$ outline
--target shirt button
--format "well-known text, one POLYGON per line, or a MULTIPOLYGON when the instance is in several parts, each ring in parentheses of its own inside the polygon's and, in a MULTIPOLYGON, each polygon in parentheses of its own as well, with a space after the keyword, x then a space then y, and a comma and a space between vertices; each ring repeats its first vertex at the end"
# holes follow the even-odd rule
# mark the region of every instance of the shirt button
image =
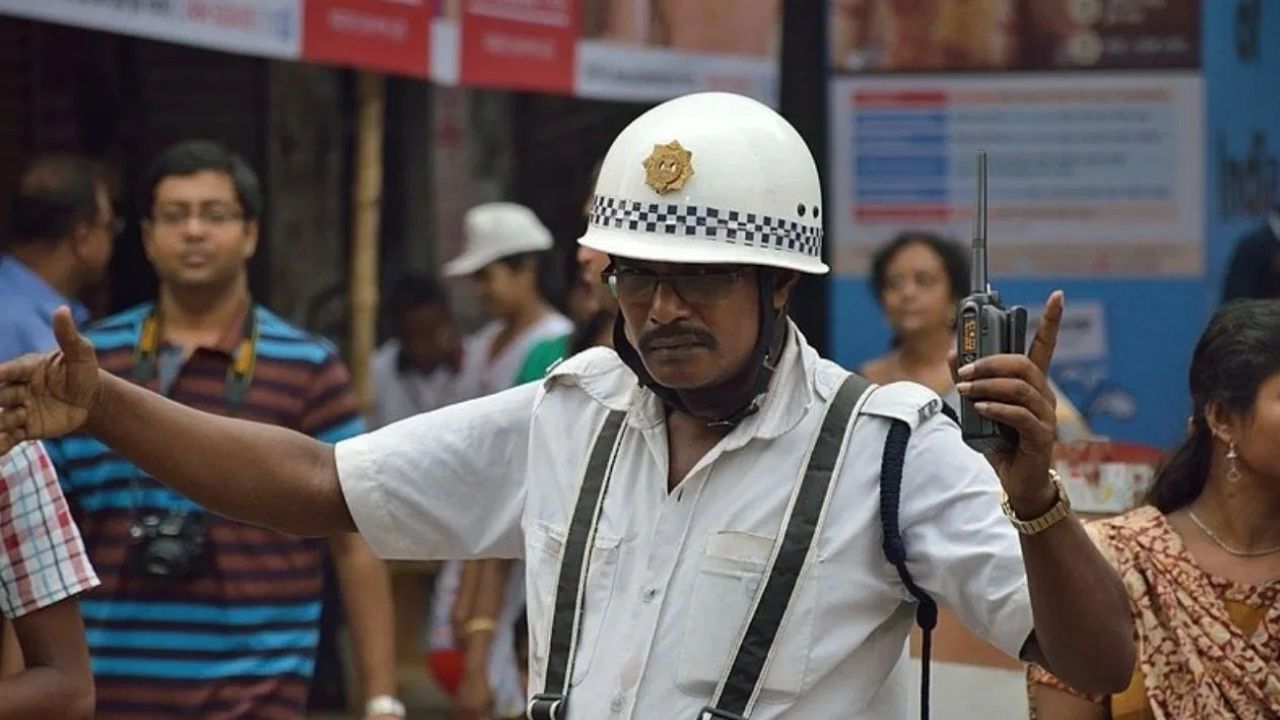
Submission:
POLYGON ((642 599, 646 602, 651 602, 658 596, 659 592, 657 588, 650 587, 643 590, 642 595, 642 599))
POLYGON ((625 704, 625 699, 622 694, 618 694, 611 700, 610 707, 613 712, 620 712, 623 708, 625 704))

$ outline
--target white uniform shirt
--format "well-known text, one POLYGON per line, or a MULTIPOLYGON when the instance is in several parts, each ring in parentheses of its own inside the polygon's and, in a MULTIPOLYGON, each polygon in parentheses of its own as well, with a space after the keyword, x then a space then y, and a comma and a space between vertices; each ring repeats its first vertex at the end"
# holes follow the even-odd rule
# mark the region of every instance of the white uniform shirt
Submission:
MULTIPOLYGON (((532 692, 542 688, 556 579, 564 538, 589 449, 609 409, 629 411, 591 560, 570 701, 574 718, 694 718, 711 697, 742 626, 825 408, 846 372, 817 355, 794 330, 762 410, 743 421, 698 463, 672 493, 667 490, 667 437, 663 408, 609 349, 594 349, 560 364, 545 381, 411 419, 336 446, 338 472, 354 521, 375 550, 387 558, 513 557, 527 561, 532 692)), ((880 457, 891 416, 916 424, 907 452, 899 516, 915 580, 981 636, 1015 657, 1033 627, 1018 536, 999 510, 999 483, 987 461, 963 444, 956 424, 937 413, 938 396, 918 385, 898 384, 873 391, 855 428, 811 566, 806 569, 782 628, 753 719, 905 718, 908 694, 906 642, 915 617, 908 595, 882 554, 878 499, 880 457)))

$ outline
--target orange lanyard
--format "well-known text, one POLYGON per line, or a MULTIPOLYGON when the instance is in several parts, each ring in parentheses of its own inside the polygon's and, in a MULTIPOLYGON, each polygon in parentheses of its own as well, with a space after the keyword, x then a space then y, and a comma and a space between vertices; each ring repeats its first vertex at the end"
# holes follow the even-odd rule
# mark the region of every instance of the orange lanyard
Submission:
MULTIPOLYGON (((256 363, 256 354, 259 337, 255 310, 251 305, 247 312, 243 332, 226 375, 225 398, 228 410, 234 412, 243 402, 251 383, 256 363)), ((160 324, 157 312, 153 310, 144 320, 138 342, 134 351, 133 379, 140 384, 151 381, 157 376, 158 368, 157 360, 160 335, 160 324)))

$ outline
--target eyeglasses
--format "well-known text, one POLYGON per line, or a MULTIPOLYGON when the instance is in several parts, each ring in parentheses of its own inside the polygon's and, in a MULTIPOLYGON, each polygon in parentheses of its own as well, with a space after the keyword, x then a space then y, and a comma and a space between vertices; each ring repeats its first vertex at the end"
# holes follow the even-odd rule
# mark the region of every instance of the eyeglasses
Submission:
POLYGON ((686 303, 703 305, 715 303, 725 298, 745 271, 738 269, 709 269, 686 273, 668 275, 635 269, 619 269, 611 266, 601 273, 601 279, 609 288, 614 297, 623 302, 632 303, 651 303, 659 284, 666 284, 686 303))
POLYGON ((198 212, 193 213, 190 208, 183 206, 163 207, 153 213, 153 218, 155 223, 160 226, 167 227, 178 227, 188 224, 193 217, 198 218, 203 224, 213 227, 218 227, 245 219, 243 213, 229 207, 213 206, 201 208, 198 212))

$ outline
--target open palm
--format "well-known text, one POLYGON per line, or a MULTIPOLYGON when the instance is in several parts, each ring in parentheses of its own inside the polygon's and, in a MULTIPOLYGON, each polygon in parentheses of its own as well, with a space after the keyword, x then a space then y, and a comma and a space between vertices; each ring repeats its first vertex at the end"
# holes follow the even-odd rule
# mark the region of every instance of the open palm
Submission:
POLYGON ((56 437, 74 431, 86 422, 98 389, 98 365, 92 344, 77 332, 69 310, 61 307, 54 316, 54 330, 60 349, 45 354, 25 356, 0 364, 0 453, 6 452, 20 441, 56 437))

